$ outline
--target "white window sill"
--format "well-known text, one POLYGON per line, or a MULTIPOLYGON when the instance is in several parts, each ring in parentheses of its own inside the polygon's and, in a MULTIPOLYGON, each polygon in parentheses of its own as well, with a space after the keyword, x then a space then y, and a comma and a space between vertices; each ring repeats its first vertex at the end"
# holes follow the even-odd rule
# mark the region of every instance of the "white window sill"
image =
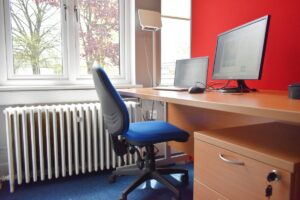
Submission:
MULTIPOLYGON (((36 91, 63 90, 94 90, 96 86, 92 85, 57 85, 55 86, 0 86, 0 92, 15 91, 36 91)), ((143 86, 141 85, 129 85, 124 84, 120 85, 114 85, 116 89, 133 88, 139 88, 143 86)))
MULTIPOLYGON (((94 85, 67 85, 63 86, 0 86, 0 111, 2 106, 27 105, 39 104, 38 105, 42 104, 65 103, 88 102, 95 101, 99 101, 94 85)), ((141 85, 115 85, 116 88, 127 88, 142 87, 141 85)))

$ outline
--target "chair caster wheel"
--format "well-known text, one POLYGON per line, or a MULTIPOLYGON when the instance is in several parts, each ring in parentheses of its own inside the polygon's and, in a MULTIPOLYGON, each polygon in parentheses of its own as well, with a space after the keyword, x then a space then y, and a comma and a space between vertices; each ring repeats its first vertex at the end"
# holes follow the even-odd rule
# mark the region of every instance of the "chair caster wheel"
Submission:
POLYGON ((189 176, 184 174, 185 175, 182 175, 180 179, 182 184, 185 186, 187 186, 189 183, 189 176))
POLYGON ((116 175, 110 175, 108 178, 108 182, 111 184, 116 182, 116 175))
POLYGON ((118 199, 121 200, 127 200, 127 196, 126 196, 122 194, 122 196, 118 199))

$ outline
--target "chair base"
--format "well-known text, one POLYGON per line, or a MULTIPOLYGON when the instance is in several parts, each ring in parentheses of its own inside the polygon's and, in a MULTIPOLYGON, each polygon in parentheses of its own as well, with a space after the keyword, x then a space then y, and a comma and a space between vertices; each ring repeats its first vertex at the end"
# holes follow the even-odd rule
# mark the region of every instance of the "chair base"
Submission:
POLYGON ((175 193, 175 200, 180 200, 181 196, 180 194, 180 190, 173 185, 169 180, 162 176, 163 175, 178 174, 183 174, 181 177, 181 181, 183 185, 188 185, 189 180, 188 179, 188 171, 184 169, 164 168, 158 168, 154 170, 150 170, 146 168, 144 169, 140 169, 136 166, 134 165, 130 165, 132 166, 127 166, 119 168, 118 169, 118 170, 112 172, 112 174, 109 178, 110 183, 111 183, 115 182, 116 178, 116 176, 129 175, 141 175, 134 182, 123 191, 121 196, 119 200, 127 200, 127 195, 147 180, 154 179, 164 185, 174 193, 175 193))

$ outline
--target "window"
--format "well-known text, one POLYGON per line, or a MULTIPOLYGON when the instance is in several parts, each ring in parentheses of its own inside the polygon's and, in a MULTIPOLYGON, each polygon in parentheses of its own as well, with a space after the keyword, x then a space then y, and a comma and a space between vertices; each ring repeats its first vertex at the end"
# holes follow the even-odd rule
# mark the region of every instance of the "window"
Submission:
POLYGON ((175 63, 177 59, 190 58, 191 29, 191 0, 161 0, 162 22, 163 26, 161 30, 161 85, 172 85, 174 80, 175 70, 175 63))
POLYGON ((80 75, 85 75, 90 74, 90 69, 94 61, 106 67, 109 72, 112 76, 120 76, 120 56, 119 45, 119 15, 118 0, 111 0, 109 1, 105 0, 99 1, 96 3, 86 0, 79 0, 78 7, 80 11, 79 35, 80 47, 80 75))
POLYGON ((63 71, 62 66, 62 45, 61 47, 62 40, 61 35, 60 2, 56 1, 49 2, 45 1, 11 0, 10 3, 11 38, 12 56, 12 61, 11 76, 44 75, 62 75, 63 71))
POLYGON ((130 1, 106 0, 5 0, 0 6, 0 11, 4 9, 4 14, 0 13, 0 29, 5 29, 0 35, 5 42, 5 46, 0 48, 0 52, 5 59, 5 63, 0 63, 1 72, 5 72, 1 77, 1 83, 13 82, 28 80, 38 80, 42 83, 47 83, 51 80, 62 83, 75 83, 84 82, 91 78, 91 69, 94 64, 97 63, 104 67, 115 83, 130 83, 129 71, 130 61, 121 54, 126 49, 130 48, 130 42, 124 42, 125 38, 130 39, 131 30, 130 25, 131 15, 132 9, 130 1))

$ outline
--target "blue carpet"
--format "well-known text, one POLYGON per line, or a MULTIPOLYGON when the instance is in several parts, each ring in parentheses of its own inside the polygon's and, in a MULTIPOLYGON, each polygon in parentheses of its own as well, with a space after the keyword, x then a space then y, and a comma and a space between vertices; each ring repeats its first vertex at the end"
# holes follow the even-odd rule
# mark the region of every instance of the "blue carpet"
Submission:
MULTIPOLYGON (((110 172, 101 172, 97 173, 76 176, 57 179, 54 179, 50 181, 46 181, 27 184, 23 184, 20 186, 16 186, 14 194, 9 192, 9 183, 5 182, 2 189, 0 191, 0 200, 117 200, 124 189, 138 177, 132 176, 126 176, 118 177, 116 183, 110 185, 107 180, 110 172)), ((128 195, 128 200, 167 200, 174 196, 174 194, 162 185, 153 180, 145 183, 128 195)), ((178 168, 184 168, 189 170, 189 186, 184 187, 177 183, 182 193, 182 200, 193 200, 193 164, 188 164, 186 165, 179 165, 178 168)), ((179 180, 180 176, 178 175, 173 175, 175 179, 179 180)))

